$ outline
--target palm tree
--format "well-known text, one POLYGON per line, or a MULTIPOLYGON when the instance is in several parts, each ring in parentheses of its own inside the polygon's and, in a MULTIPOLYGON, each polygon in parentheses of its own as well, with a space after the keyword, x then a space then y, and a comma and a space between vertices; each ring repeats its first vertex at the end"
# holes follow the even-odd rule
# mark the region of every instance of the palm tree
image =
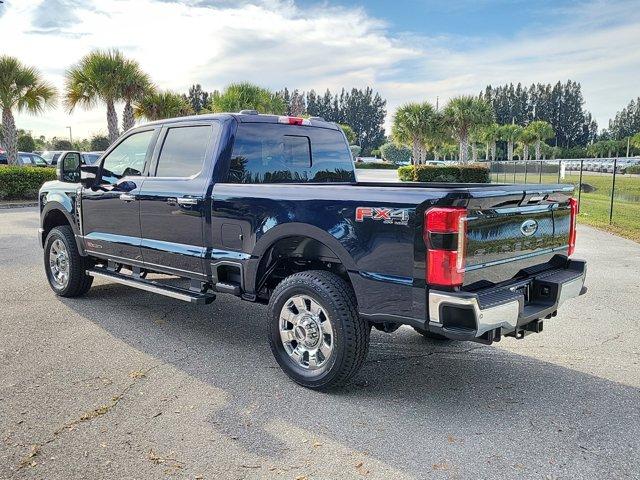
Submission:
POLYGON ((95 50, 81 59, 79 63, 71 67, 65 74, 65 101, 70 113, 78 104, 86 108, 91 108, 100 102, 104 102, 107 107, 108 138, 112 144, 119 135, 117 114, 115 108, 115 103, 123 98, 122 91, 123 75, 125 68, 126 61, 118 50, 109 50, 105 51, 95 50))
POLYGON ((150 91, 134 104, 134 114, 136 118, 145 118, 150 121, 158 120, 189 115, 194 113, 190 103, 181 95, 177 93, 168 91, 150 91))
POLYGON ((489 161, 490 159, 494 161, 496 160, 496 143, 500 138, 500 127, 497 123, 493 123, 482 128, 479 133, 479 137, 481 141, 485 143, 485 161, 489 161))
POLYGON ((512 124, 502 125, 499 129, 499 138, 502 140, 507 142, 507 159, 511 162, 513 159, 514 147, 514 143, 518 140, 520 135, 522 131, 522 127, 518 125, 512 124))
POLYGON ((535 159, 540 160, 542 152, 541 149, 542 142, 550 138, 554 137, 555 133, 552 127, 547 121, 537 120, 532 122, 524 129, 530 132, 534 139, 535 143, 535 159))
POLYGON ((18 159, 17 152, 17 133, 13 111, 37 114, 54 105, 56 98, 56 92, 55 88, 43 80, 38 70, 24 65, 16 58, 4 55, 0 57, 0 109, 2 109, 2 135, 6 150, 9 164, 17 164, 18 159))
POLYGON ((518 138, 518 143, 522 148, 522 157, 521 159, 525 161, 529 159, 529 149, 530 145, 536 142, 536 138, 535 133, 527 128, 523 128, 518 138))
POLYGON ((142 99, 144 95, 152 91, 153 87, 149 77, 146 73, 142 71, 138 63, 132 60, 127 60, 124 65, 121 79, 122 83, 121 88, 122 97, 125 102, 122 124, 123 131, 127 131, 134 126, 135 122, 134 112, 132 104, 133 103, 142 99))
POLYGON ((245 82, 241 83, 231 84, 221 93, 217 91, 213 93, 209 110, 216 112, 237 112, 246 109, 256 110, 260 113, 283 115, 286 113, 287 106, 282 98, 271 91, 250 83, 245 82))
POLYGON ((486 100, 472 96, 460 96, 450 100, 444 110, 444 116, 446 124, 448 125, 455 139, 459 142, 460 158, 461 163, 468 163, 468 152, 469 136, 474 128, 479 128, 491 124, 494 120, 495 115, 492 107, 486 100))
POLYGON ((399 143, 406 144, 412 148, 412 163, 415 164, 419 163, 423 153, 425 143, 435 129, 436 119, 436 111, 432 104, 426 102, 421 103, 409 103, 402 106, 396 111, 393 121, 392 132, 392 137, 399 143))

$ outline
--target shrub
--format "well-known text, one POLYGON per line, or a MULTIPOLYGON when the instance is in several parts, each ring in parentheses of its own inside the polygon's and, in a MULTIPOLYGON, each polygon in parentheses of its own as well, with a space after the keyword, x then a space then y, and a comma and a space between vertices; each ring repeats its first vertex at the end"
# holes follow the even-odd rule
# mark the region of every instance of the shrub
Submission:
POLYGON ((640 165, 635 165, 627 167, 624 171, 624 173, 629 174, 640 174, 640 165))
POLYGON ((402 163, 410 161, 412 152, 409 148, 403 145, 399 145, 392 143, 386 143, 380 147, 381 156, 385 160, 394 163, 402 163))
POLYGON ((428 165, 406 166, 398 168, 398 176, 401 181, 436 182, 447 183, 490 183, 490 178, 489 169, 483 165, 475 164, 468 164, 466 165, 454 165, 440 166, 428 165))
POLYGON ((99 135, 95 135, 97 136, 92 137, 90 143, 90 147, 91 151, 103 151, 107 150, 110 145, 109 139, 107 137, 99 135))
POLYGON ((18 137, 17 145, 18 151, 25 152, 33 152, 36 148, 35 141, 31 135, 22 135, 18 137))
POLYGON ((355 164, 356 168, 361 169, 389 169, 394 170, 398 168, 398 166, 394 164, 388 163, 365 162, 356 162, 355 164))
POLYGON ((40 188, 44 182, 56 179, 56 171, 52 168, 24 167, 15 166, 0 166, 0 200, 27 199, 36 199, 40 188))
POLYGON ((414 173, 415 170, 413 165, 406 165, 408 166, 403 166, 399 167, 397 171, 399 179, 402 181, 413 181, 415 180, 414 173))

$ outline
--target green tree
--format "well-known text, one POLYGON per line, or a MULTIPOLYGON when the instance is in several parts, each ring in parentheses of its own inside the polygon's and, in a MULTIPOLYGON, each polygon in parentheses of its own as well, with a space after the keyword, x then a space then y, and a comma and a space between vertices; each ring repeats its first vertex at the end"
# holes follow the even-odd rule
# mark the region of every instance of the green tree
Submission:
POLYGON ((153 86, 149 77, 141 68, 137 62, 133 60, 125 60, 122 67, 121 80, 121 96, 125 103, 123 114, 122 124, 123 132, 128 130, 134 126, 135 122, 133 103, 141 100, 145 95, 153 90, 153 86))
POLYGON ((555 133, 552 126, 548 122, 540 120, 537 120, 530 123, 525 129, 533 138, 535 143, 535 159, 540 161, 542 152, 541 147, 542 143, 546 140, 554 137, 555 133))
POLYGON ((479 138, 485 145, 485 160, 487 161, 491 160, 496 161, 496 143, 500 138, 500 126, 496 123, 492 123, 481 128, 479 132, 479 138))
POLYGON ((383 144, 380 148, 381 155, 384 160, 392 163, 397 164, 405 163, 410 161, 412 152, 410 148, 405 145, 398 144, 391 142, 383 144))
POLYGON ((344 124, 339 124, 339 126, 342 130, 346 137, 349 144, 352 145, 357 143, 357 137, 355 133, 352 128, 348 125, 344 124))
POLYGON ((117 114, 115 108, 115 103, 123 99, 122 90, 124 69, 127 62, 117 49, 104 51, 96 50, 86 55, 75 65, 65 72, 65 103, 71 112, 79 105, 85 108, 93 108, 99 103, 106 104, 107 114, 108 138, 112 144, 119 135, 117 114))
POLYGON ((377 93, 368 87, 363 90, 354 88, 349 91, 342 89, 339 94, 333 94, 327 89, 323 95, 319 95, 313 90, 308 91, 305 98, 296 101, 295 92, 290 97, 290 110, 293 114, 296 103, 300 104, 300 109, 305 104, 305 112, 310 116, 319 116, 328 121, 347 124, 352 127, 365 154, 369 154, 373 150, 380 147, 386 140, 385 136, 384 123, 386 115, 386 101, 377 93))
POLYGON ((425 141, 435 129, 434 123, 437 121, 436 111, 432 104, 426 102, 421 103, 408 103, 401 106, 396 112, 393 121, 392 132, 392 136, 397 143, 405 144, 411 148, 412 152, 412 163, 416 164, 420 163, 423 156, 425 141))
POLYGON ((35 141, 32 136, 28 134, 18 136, 17 147, 18 151, 27 152, 33 152, 36 148, 35 141))
POLYGON ((496 113, 496 119, 499 124, 506 124, 514 123, 524 126, 535 120, 543 120, 555 126, 554 144, 563 146, 586 145, 596 139, 597 131, 597 125, 589 112, 584 109, 584 103, 580 83, 569 80, 565 83, 558 82, 554 85, 548 84, 534 84, 527 88, 520 84, 516 86, 512 84, 495 87, 488 86, 481 96, 492 104, 496 113))
POLYGON ((285 114, 287 110, 287 106, 282 98, 268 90, 253 84, 245 82, 228 85, 222 93, 214 92, 211 99, 210 108, 213 112, 238 112, 245 109, 252 109, 264 114, 272 114, 281 115, 285 114))
POLYGON ((191 106, 184 96, 174 92, 168 91, 150 91, 134 104, 134 114, 136 118, 143 118, 152 121, 184 116, 194 114, 191 106))
POLYGON ((13 111, 34 114, 42 113, 45 109, 54 105, 56 98, 56 89, 44 81, 37 69, 23 65, 18 59, 3 54, 0 58, 0 108, 2 112, 2 132, 3 140, 7 153, 8 163, 16 165, 18 160, 17 151, 17 143, 18 139, 13 111))
POLYGON ((500 139, 507 142, 507 160, 509 161, 513 160, 514 150, 514 144, 519 138, 522 131, 522 127, 518 125, 512 124, 508 124, 500 126, 499 131, 500 139))
POLYGON ((615 139, 622 139, 633 135, 640 131, 640 96, 636 99, 632 99, 627 106, 620 111, 616 113, 615 118, 610 120, 608 129, 612 138, 615 139))
POLYGON ((473 130, 489 125, 494 122, 494 114, 492 106, 486 101, 480 98, 471 96, 460 96, 450 100, 444 110, 444 122, 449 128, 453 136, 459 142, 460 160, 461 163, 468 163, 468 154, 469 136, 473 130))
POLYGON ((108 138, 102 135, 94 135, 90 141, 90 151, 104 151, 109 148, 110 143, 108 138))
POLYGON ((520 147, 522 152, 521 159, 527 161, 525 160, 529 160, 529 154, 530 146, 535 143, 537 139, 534 132, 527 128, 523 128, 518 138, 518 143, 520 147))
POLYGON ((634 148, 639 149, 640 149, 640 132, 636 133, 630 138, 630 143, 634 148))
POLYGON ((209 102, 209 93, 203 90, 200 84, 193 84, 189 89, 188 96, 187 94, 186 99, 189 103, 196 114, 200 114, 206 107, 209 102))
POLYGON ((74 149, 72 144, 69 140, 63 139, 54 139, 52 145, 54 150, 70 150, 74 149))

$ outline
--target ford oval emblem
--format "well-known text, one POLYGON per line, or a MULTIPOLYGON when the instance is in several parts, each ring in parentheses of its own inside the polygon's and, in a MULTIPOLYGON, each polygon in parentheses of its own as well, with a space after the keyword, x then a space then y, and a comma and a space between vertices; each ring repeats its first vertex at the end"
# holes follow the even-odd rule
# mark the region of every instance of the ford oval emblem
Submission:
POLYGON ((537 221, 532 219, 528 219, 522 223, 520 229, 523 235, 526 236, 532 236, 536 232, 538 228, 538 225, 537 221))

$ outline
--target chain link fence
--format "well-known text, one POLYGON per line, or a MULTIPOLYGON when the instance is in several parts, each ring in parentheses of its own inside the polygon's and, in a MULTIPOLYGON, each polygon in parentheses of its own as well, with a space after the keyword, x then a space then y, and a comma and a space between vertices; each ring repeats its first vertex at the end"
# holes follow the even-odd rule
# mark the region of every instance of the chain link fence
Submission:
POLYGON ((489 162, 492 182, 497 183, 525 183, 530 184, 571 183, 575 185, 580 207, 579 219, 584 223, 607 228, 630 238, 640 240, 640 174, 627 172, 633 165, 640 165, 640 157, 623 157, 625 158, 587 159, 566 159, 533 161, 503 161, 489 162))

